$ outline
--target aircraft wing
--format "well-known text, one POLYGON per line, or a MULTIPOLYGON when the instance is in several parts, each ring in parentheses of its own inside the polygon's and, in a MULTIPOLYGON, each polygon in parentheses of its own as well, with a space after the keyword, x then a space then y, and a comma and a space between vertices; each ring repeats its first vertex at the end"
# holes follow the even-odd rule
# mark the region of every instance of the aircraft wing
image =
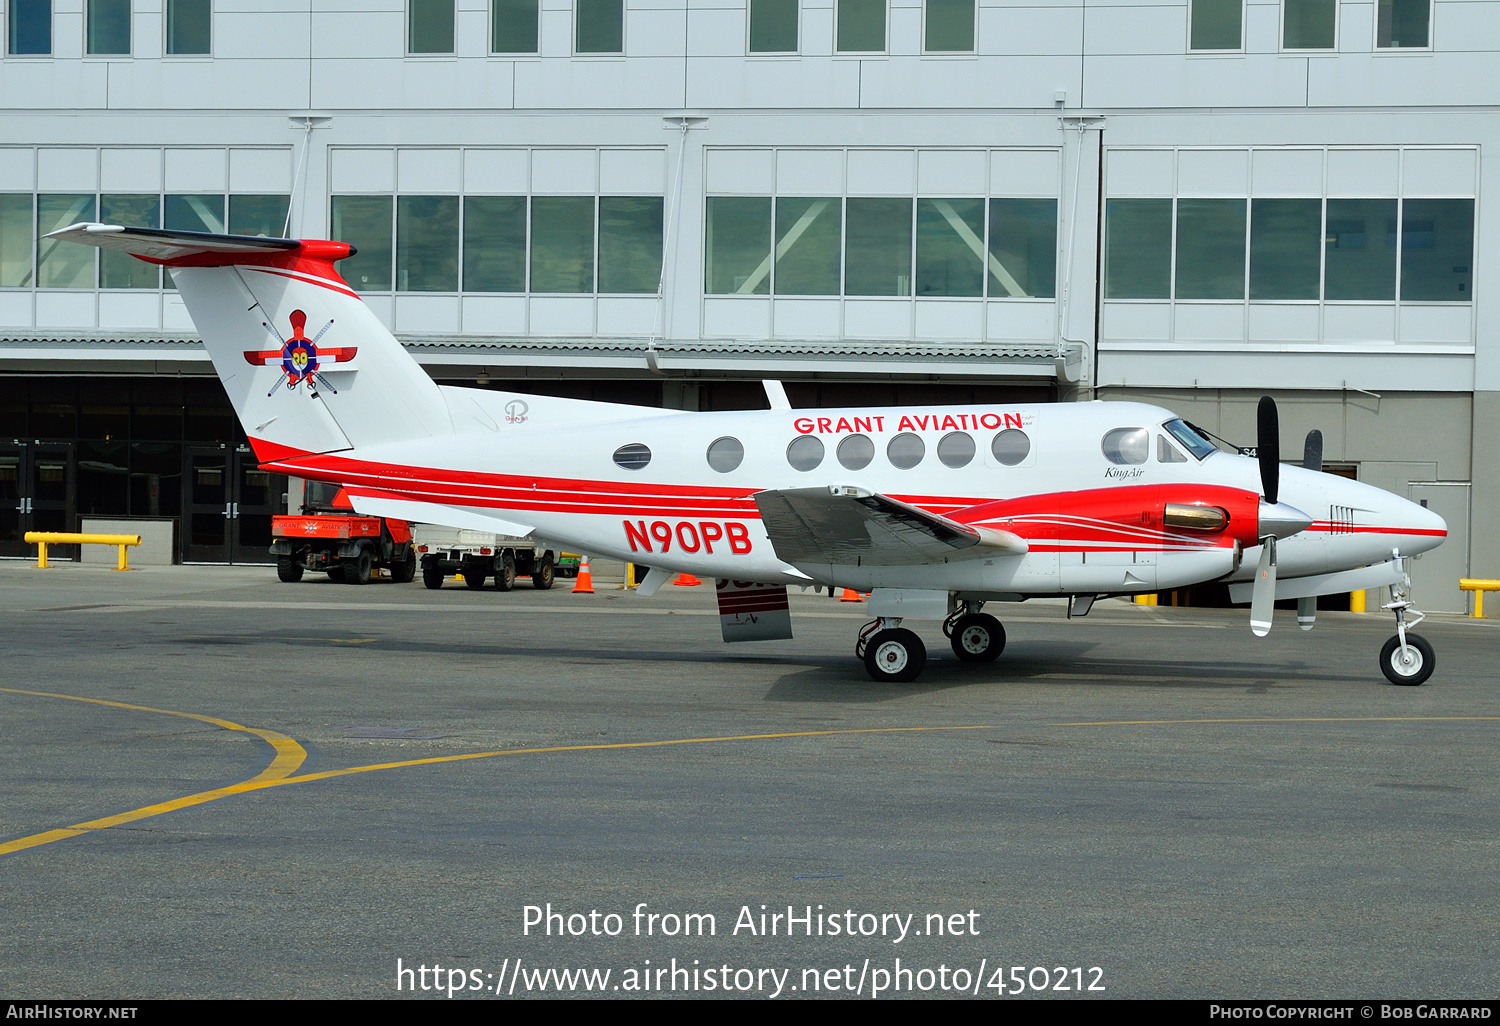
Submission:
POLYGON ((944 562, 958 554, 979 546, 1006 555, 1022 555, 1029 549, 1025 540, 1011 533, 966 525, 882 495, 847 486, 764 490, 753 496, 777 556, 791 565, 918 565, 944 562))
POLYGON ((165 260, 208 253, 237 253, 258 254, 297 249, 302 245, 298 240, 249 236, 238 236, 186 231, 128 227, 95 223, 78 223, 48 234, 45 238, 76 242, 104 249, 118 250, 153 259, 165 260))

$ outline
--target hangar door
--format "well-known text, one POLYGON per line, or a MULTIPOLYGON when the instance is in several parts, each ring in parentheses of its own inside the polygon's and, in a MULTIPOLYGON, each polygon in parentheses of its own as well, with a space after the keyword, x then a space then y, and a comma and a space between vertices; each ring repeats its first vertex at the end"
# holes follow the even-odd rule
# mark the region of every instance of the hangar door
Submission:
POLYGON ((1408 498, 1443 517, 1447 524, 1448 536, 1442 545, 1407 564, 1413 584, 1413 602, 1419 610, 1440 612, 1467 612, 1468 596, 1457 588, 1459 579, 1468 575, 1470 489, 1469 483, 1432 482, 1426 483, 1412 482, 1408 489, 1408 498))

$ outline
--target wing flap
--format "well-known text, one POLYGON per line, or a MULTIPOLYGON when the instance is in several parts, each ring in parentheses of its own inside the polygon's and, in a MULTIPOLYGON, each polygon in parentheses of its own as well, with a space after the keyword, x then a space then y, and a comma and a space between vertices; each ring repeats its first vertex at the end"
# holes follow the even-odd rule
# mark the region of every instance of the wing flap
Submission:
POLYGON ((793 566, 820 565, 915 565, 941 563, 960 553, 980 547, 1009 555, 1027 552, 1026 540, 1008 532, 969 526, 888 497, 845 485, 819 488, 765 490, 754 495, 763 522, 778 557, 793 566))

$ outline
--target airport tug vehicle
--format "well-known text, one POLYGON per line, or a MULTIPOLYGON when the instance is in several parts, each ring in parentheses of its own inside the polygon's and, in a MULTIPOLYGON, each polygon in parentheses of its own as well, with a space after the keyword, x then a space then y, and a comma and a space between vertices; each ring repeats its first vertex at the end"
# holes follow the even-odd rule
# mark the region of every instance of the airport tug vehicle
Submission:
POLYGON ((1297 599, 1299 625, 1312 628, 1318 595, 1388 587, 1396 631, 1378 655, 1381 671, 1395 684, 1421 684, 1436 666, 1432 647, 1418 636, 1405 560, 1442 544, 1447 526, 1437 514, 1383 490, 1320 472, 1320 462, 1283 466, 1275 403, 1260 401, 1256 457, 1222 451, 1170 410, 1131 402, 792 410, 779 383, 766 382, 770 410, 695 413, 437 385, 334 269, 353 249, 341 242, 218 235, 84 223, 47 236, 125 252, 168 268, 263 467, 344 487, 356 513, 538 539, 537 548, 568 549, 652 567, 637 593, 650 595, 679 572, 714 578, 725 641, 790 638, 787 585, 867 592, 872 621, 859 631, 855 651, 876 682, 913 681, 927 661, 923 641, 904 621, 939 621, 962 663, 992 662, 1005 647, 1005 629, 986 608, 1037 597, 1066 597, 1070 616, 1085 616, 1096 599, 1226 582, 1235 601, 1249 601, 1252 632, 1266 635, 1277 599, 1297 599))
POLYGON ((368 584, 374 568, 387 568, 396 583, 410 583, 414 578, 416 564, 410 525, 399 519, 356 514, 344 490, 321 482, 307 482, 307 495, 300 515, 272 515, 272 554, 276 556, 278 577, 284 583, 300 582, 305 571, 324 572, 333 580, 351 584, 368 584))

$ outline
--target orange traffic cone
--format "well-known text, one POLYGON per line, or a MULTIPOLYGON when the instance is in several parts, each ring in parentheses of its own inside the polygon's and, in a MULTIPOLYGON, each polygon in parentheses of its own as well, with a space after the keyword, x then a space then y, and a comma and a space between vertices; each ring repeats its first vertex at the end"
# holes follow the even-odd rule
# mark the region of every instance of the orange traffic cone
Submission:
POLYGON ((841 602, 863 602, 863 599, 858 592, 852 589, 845 588, 839 600, 841 602))
POLYGON ((686 573, 680 573, 674 582, 674 586, 697 586, 703 582, 694 575, 686 573))
POLYGON ((588 558, 585 556, 580 563, 572 593, 584 593, 591 594, 595 592, 592 584, 588 558))

